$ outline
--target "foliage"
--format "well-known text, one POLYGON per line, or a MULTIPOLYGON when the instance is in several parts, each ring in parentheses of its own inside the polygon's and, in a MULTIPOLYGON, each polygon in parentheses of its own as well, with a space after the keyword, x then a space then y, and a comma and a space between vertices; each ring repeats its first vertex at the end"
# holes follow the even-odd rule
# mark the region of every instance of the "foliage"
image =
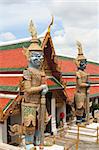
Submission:
POLYGON ((98 109, 99 111, 99 102, 98 104, 94 103, 93 103, 92 107, 95 111, 96 110, 98 109))

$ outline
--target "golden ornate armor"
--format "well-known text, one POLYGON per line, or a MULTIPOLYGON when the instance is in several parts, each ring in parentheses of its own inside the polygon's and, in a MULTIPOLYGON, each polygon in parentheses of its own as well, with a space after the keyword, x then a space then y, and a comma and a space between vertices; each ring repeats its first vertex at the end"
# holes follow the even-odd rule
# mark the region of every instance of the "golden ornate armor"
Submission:
POLYGON ((86 60, 86 59, 83 54, 81 44, 80 42, 77 43, 78 49, 78 57, 76 59, 76 63, 78 70, 76 73, 76 92, 74 98, 75 96, 75 100, 76 114, 76 123, 81 123, 85 121, 86 114, 86 110, 87 96, 88 89, 90 85, 89 86, 88 79, 88 75, 85 71, 87 61, 86 60))
POLYGON ((24 126, 30 126, 30 125, 34 126, 34 130, 35 130, 36 124, 36 111, 38 111, 38 115, 39 114, 41 95, 41 91, 42 91, 44 86, 46 87, 43 82, 43 85, 42 82, 42 77, 44 77, 44 73, 34 68, 27 68, 27 70, 25 70, 23 76, 24 76, 23 87, 24 96, 22 104, 22 118, 24 126))
MULTIPOLYGON (((75 100, 76 106, 78 109, 83 108, 85 109, 86 107, 86 95, 87 97, 86 93, 87 95, 86 90, 88 89, 86 89, 88 85, 87 83, 88 81, 88 74, 85 72, 80 70, 76 72, 76 84, 77 82, 76 87, 75 100)), ((83 116, 83 112, 84 110, 80 112, 79 111, 76 112, 76 115, 79 115, 79 112, 81 115, 82 116, 83 116)))

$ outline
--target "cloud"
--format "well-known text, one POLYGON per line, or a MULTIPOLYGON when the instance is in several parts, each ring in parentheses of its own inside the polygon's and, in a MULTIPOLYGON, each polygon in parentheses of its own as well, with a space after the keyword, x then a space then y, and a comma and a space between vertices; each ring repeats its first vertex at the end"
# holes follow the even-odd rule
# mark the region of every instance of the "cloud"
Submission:
POLYGON ((54 2, 52 1, 53 2, 49 5, 48 5, 51 12, 62 19, 63 23, 67 24, 69 26, 78 27, 76 26, 80 27, 78 26, 85 28, 83 27, 91 28, 96 27, 97 23, 98 15, 99 15, 98 13, 99 3, 94 1, 92 2, 88 2, 88 0, 80 1, 76 1, 76 0, 71 2, 67 1, 64 0, 63 2, 59 1, 58 2, 54 0, 54 2), (59 3, 60 5, 57 4, 59 3), (90 27, 89 25, 90 23, 90 27))
POLYGON ((1 33, 0 36, 0 41, 6 41, 15 40, 16 39, 15 35, 9 32, 5 32, 7 33, 1 33))
POLYGON ((62 35, 60 34, 61 30, 61 28, 58 32, 54 33, 53 41, 56 49, 56 52, 61 55, 68 55, 73 57, 75 56, 77 52, 76 47, 76 41, 79 40, 82 44, 84 48, 84 52, 87 58, 99 62, 99 43, 98 45, 99 37, 99 26, 98 22, 99 18, 99 2, 97 1, 92 1, 88 2, 88 0, 81 1, 83 0, 77 1, 78 0, 72 1, 73 0, 68 1, 63 0, 63 2, 60 1, 56 2, 56 0, 51 0, 51 1, 50 5, 48 5, 50 10, 55 16, 61 20, 64 32, 64 34, 62 35), (56 33, 60 32, 59 33, 59 34, 56 33), (93 53, 94 51, 94 55, 93 53))
POLYGON ((4 5, 13 4, 19 3, 23 3, 27 0, 0 0, 0 4, 6 4, 4 5))
POLYGON ((99 26, 98 22, 99 18, 99 2, 96 0, 89 0, 77 0, 49 0, 51 1, 45 0, 1 0, 0 3, 0 30, 5 33, 8 32, 14 33, 14 36, 15 34, 18 39, 20 34, 20 38, 25 38, 25 36, 29 34, 24 32, 28 29, 28 25, 29 19, 32 19, 34 23, 39 31, 40 34, 47 28, 49 23, 51 19, 51 14, 55 15, 54 20, 54 24, 51 29, 52 36, 55 48, 56 48, 56 53, 63 55, 68 55, 74 57, 77 52, 76 51, 76 40, 82 41, 81 42, 84 48, 84 52, 87 58, 88 58, 99 61, 99 53, 98 55, 99 48, 99 44, 97 44, 99 40, 99 26))
POLYGON ((76 57, 77 53, 76 46, 76 42, 77 40, 81 42, 83 47, 83 49, 85 56, 89 59, 93 59, 91 60, 98 61, 99 63, 99 52, 98 54, 99 48, 98 42, 99 38, 99 30, 97 29, 95 29, 89 32, 89 30, 82 29, 78 28, 78 29, 74 27, 68 28, 68 30, 64 31, 66 32, 60 30, 60 32, 58 31, 53 38, 54 45, 56 50, 56 53, 59 55, 67 55, 72 57, 76 57))
POLYGON ((57 30, 54 34, 54 36, 64 36, 65 32, 64 30, 57 30))
POLYGON ((67 33, 66 33, 63 31, 59 31, 61 32, 57 32, 57 34, 55 34, 54 38, 53 36, 53 41, 55 49, 57 55, 69 56, 74 57, 75 53, 73 49, 74 49, 75 45, 74 41, 71 39, 69 42, 69 39, 67 37, 67 33), (64 33, 64 35, 62 34, 64 33))
POLYGON ((50 18, 50 13, 48 9, 39 1, 35 2, 37 1, 32 1, 28 0, 30 1, 25 0, 24 2, 21 0, 21 2, 19 3, 16 1, 12 2, 12 0, 10 3, 10 0, 6 0, 7 3, 6 4, 4 3, 0 5, 0 20, 2 20, 0 24, 0 28, 4 29, 5 28, 9 28, 13 27, 14 28, 15 26, 23 24, 23 27, 25 23, 28 23, 29 19, 31 19, 35 22, 37 23, 38 22, 48 22, 50 18), (11 4, 9 6, 8 2, 9 3, 11 4), (8 13, 5 13, 6 12, 8 13))

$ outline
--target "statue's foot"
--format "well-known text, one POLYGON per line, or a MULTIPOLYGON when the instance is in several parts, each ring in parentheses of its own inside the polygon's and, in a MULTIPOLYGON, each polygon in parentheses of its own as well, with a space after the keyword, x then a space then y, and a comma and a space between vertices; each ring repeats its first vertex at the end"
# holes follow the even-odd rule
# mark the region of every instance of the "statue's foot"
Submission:
POLYGON ((80 122, 76 122, 76 125, 80 125, 82 123, 80 122))
POLYGON ((75 124, 81 127, 85 127, 86 126, 86 122, 79 122, 81 123, 77 123, 75 124))
POLYGON ((82 124, 81 122, 79 126, 81 127, 85 127, 86 126, 86 122, 82 122, 82 124))

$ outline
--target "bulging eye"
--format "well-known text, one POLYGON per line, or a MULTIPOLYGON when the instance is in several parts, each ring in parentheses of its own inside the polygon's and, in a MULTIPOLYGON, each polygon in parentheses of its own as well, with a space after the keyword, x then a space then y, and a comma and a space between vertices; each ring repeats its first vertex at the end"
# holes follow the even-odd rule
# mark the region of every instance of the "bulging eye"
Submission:
POLYGON ((42 56, 38 55, 39 58, 42 56))

